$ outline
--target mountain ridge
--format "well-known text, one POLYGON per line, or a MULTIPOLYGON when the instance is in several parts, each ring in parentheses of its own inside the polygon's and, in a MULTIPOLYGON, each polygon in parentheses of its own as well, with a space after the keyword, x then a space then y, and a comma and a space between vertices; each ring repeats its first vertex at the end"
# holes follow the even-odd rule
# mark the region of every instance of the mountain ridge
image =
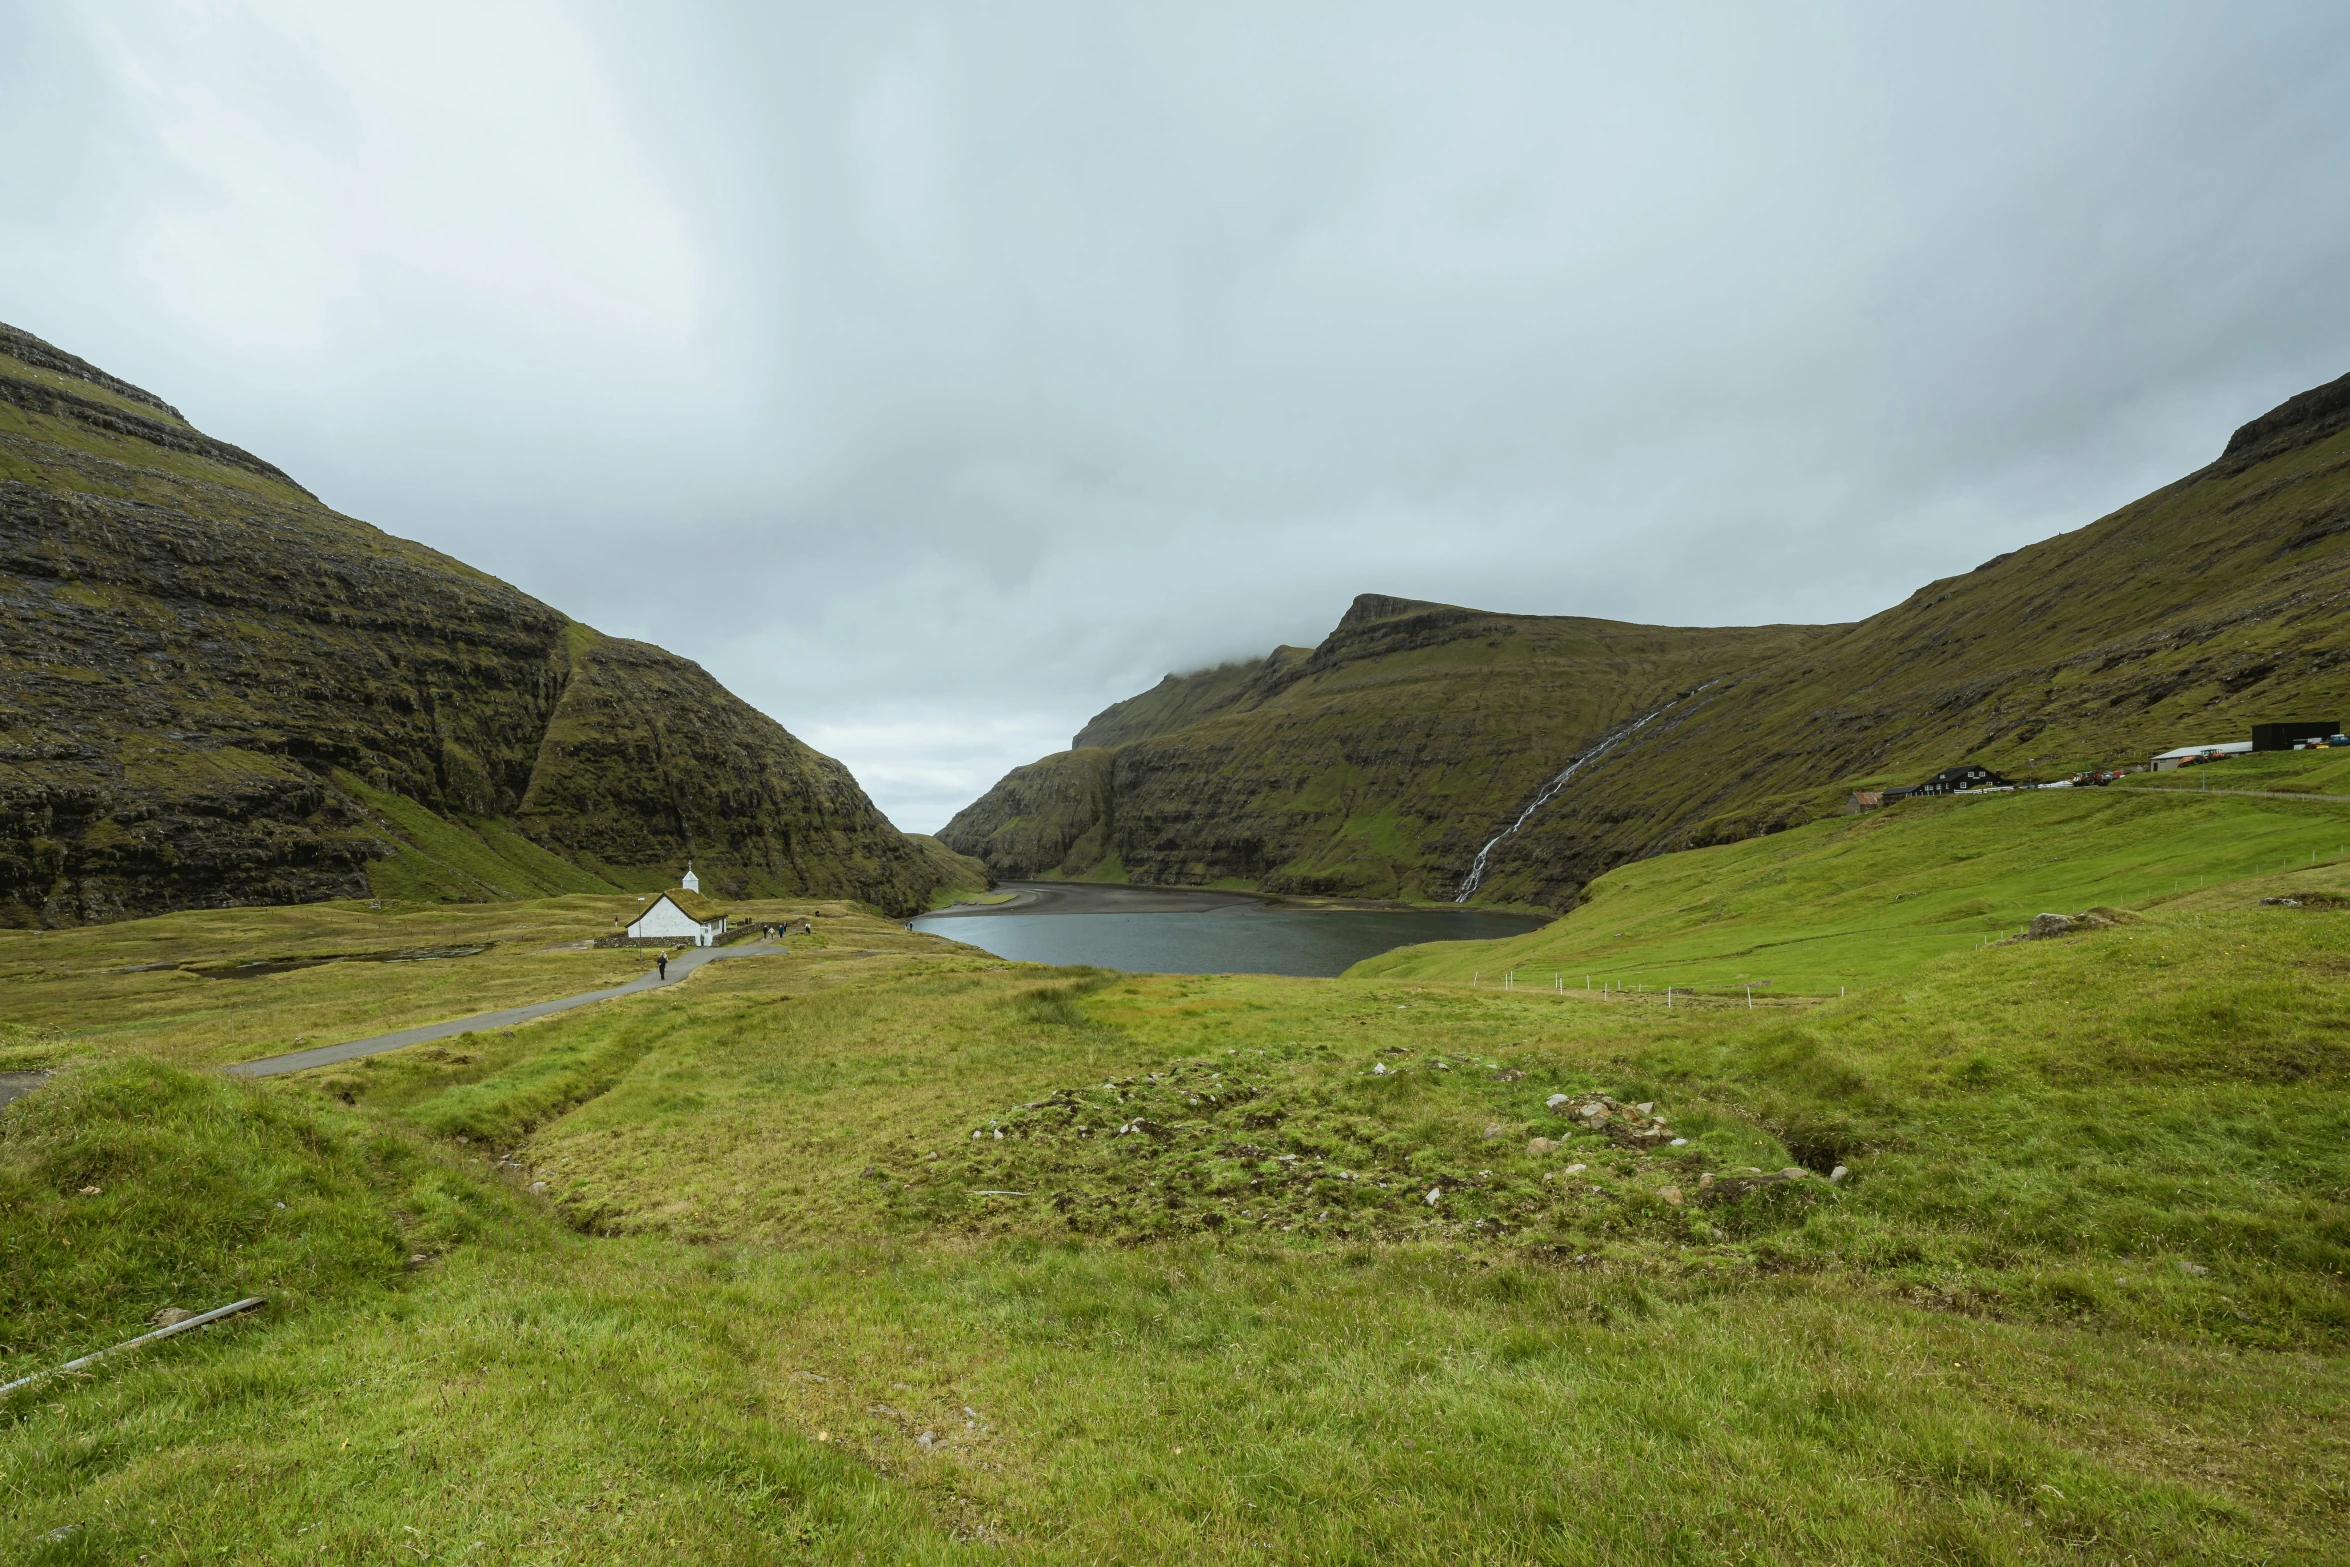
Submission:
POLYGON ((14 328, 0 328, 0 922, 77 923, 190 906, 376 896, 469 898, 668 886, 691 858, 712 890, 731 896, 798 894, 861 898, 896 914, 924 908, 942 873, 937 853, 895 831, 838 762, 817 754, 689 661, 650 645, 604 636, 474 567, 334 512, 272 464, 193 429, 162 399, 14 328))
MULTIPOLYGON (((2350 681, 2350 376, 2304 392, 2237 428, 2213 462, 2088 524, 1924 585, 1894 606, 1844 626, 1699 629, 1493 613, 1366 593, 1307 657, 1252 677, 1199 716, 1115 746, 1102 819, 1039 822, 1034 802, 1077 796, 1043 788, 1038 770, 1068 766, 1069 752, 1029 765, 1019 791, 983 795, 940 832, 941 841, 995 863, 998 838, 1102 845, 1093 864, 1064 860, 1038 874, 1119 874, 1146 881, 1251 881, 1268 889, 1451 899, 1480 846, 1505 830, 1548 780, 1609 733, 1679 693, 1691 699, 1595 760, 1492 854, 1478 899, 1566 909, 1594 876, 1636 857, 1777 830, 1840 808, 1850 789, 1921 777, 1962 760, 2046 775, 2128 762, 2267 717, 2341 717, 2350 681), (1398 713, 1432 703, 1479 716, 1446 732, 1400 733, 1398 713), (1474 658, 1470 653, 1565 638, 1538 659, 1474 658), (1676 638, 1684 681, 1666 683, 1658 651, 1676 638), (1414 775, 1439 768, 1454 774, 1444 789, 1422 787, 1414 775), (1469 755, 1493 762, 1482 782, 1463 774, 1469 755)), ((1184 694, 1161 682, 1155 709, 1180 714, 1184 694)))

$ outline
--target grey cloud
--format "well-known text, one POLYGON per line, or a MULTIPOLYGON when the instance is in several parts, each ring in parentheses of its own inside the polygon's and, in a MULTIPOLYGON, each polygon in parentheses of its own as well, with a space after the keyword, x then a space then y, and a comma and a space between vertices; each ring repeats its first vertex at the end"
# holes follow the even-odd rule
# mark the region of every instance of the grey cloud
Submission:
POLYGON ((849 763, 904 827, 928 829, 994 778, 1165 671, 1318 637, 1358 590, 1671 623, 1854 618, 2021 542, 2078 524, 2210 457, 2234 423, 2347 367, 2350 19, 2336 7, 1580 7, 622 6, 486 0, 412 8, 395 35, 256 8, 105 8, 28 27, 0 126, 40 154, 2 170, 5 315, 166 393, 208 427, 279 460, 340 507, 494 570, 601 627, 674 646, 849 763))

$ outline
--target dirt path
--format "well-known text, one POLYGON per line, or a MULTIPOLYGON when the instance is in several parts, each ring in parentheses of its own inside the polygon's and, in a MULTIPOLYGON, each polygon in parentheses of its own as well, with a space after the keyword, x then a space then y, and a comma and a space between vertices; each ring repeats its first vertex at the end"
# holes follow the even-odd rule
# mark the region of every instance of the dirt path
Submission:
POLYGON ((339 1043, 234 1064, 225 1069, 234 1077, 262 1077, 280 1075, 347 1061, 478 1030, 502 1028, 593 1003, 679 984, 704 963, 730 958, 781 953, 786 948, 761 944, 746 944, 729 947, 689 949, 670 959, 666 980, 654 969, 620 986, 339 1043))

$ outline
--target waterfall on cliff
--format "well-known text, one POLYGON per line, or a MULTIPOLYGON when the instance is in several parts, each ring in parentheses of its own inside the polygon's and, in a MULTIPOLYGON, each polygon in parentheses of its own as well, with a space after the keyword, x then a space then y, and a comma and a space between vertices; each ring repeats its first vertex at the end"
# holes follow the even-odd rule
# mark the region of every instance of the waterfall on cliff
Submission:
POLYGON ((1491 852, 1522 829, 1532 816, 1555 798, 1581 769, 1682 701, 1695 696, 1717 682, 1719 677, 1604 735, 1596 743, 1575 757, 1540 789, 1511 824, 1484 844, 1478 851, 1453 901, 1464 904, 1480 886, 1491 852))

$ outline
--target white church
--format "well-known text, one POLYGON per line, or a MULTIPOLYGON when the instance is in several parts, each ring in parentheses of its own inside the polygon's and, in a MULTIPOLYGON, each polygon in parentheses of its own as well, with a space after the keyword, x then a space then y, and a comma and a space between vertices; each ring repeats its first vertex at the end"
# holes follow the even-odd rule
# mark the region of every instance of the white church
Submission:
POLYGON ((659 894, 626 929, 631 939, 667 941, 709 947, 727 930, 727 915, 700 895, 700 881, 689 863, 678 888, 659 894))

